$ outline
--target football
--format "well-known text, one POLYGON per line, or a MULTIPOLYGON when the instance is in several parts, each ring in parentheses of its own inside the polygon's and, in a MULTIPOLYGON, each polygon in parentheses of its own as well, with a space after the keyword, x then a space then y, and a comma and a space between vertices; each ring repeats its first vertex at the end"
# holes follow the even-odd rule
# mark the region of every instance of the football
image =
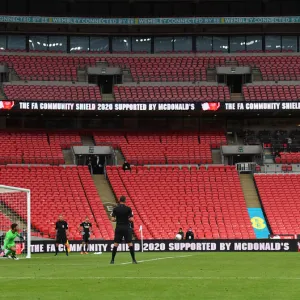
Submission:
POLYGON ((182 239, 182 235, 178 234, 177 234, 175 238, 177 240, 181 240, 182 239))

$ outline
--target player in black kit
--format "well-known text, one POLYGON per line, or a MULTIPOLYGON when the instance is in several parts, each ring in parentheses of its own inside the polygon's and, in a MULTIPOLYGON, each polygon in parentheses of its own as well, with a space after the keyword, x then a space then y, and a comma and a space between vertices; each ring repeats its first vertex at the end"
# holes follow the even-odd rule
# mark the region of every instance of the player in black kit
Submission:
POLYGON ((114 261, 116 254, 118 246, 122 241, 124 237, 125 242, 128 244, 133 264, 137 264, 135 257, 134 249, 132 241, 132 228, 130 224, 133 220, 133 214, 131 208, 125 205, 126 200, 125 196, 121 196, 120 198, 119 205, 113 209, 112 216, 112 222, 116 221, 116 225, 114 242, 114 246, 112 252, 112 257, 111 264, 114 264, 114 261))
POLYGON ((65 247, 65 251, 67 256, 68 256, 67 237, 68 225, 66 221, 65 222, 62 215, 60 215, 58 221, 57 221, 55 226, 56 232, 56 239, 55 256, 59 255, 58 254, 58 250, 59 244, 63 244, 65 247))
POLYGON ((79 227, 79 231, 80 230, 82 234, 82 244, 83 250, 82 248, 81 254, 88 254, 88 247, 90 235, 92 231, 92 225, 89 221, 89 219, 90 218, 86 217, 84 222, 81 223, 79 227), (80 229, 81 229, 82 226, 82 232, 80 229))

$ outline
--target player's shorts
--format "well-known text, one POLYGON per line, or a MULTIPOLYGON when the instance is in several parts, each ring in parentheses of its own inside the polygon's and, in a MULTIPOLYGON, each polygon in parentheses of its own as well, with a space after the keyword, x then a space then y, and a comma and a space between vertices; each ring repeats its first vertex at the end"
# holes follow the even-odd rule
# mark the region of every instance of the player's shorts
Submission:
POLYGON ((90 238, 90 234, 84 234, 82 237, 82 239, 84 243, 88 243, 90 238))
POLYGON ((67 243, 67 239, 66 235, 57 235, 56 238, 56 243, 59 244, 65 244, 67 243))
POLYGON ((132 229, 127 227, 118 227, 115 229, 115 233, 114 242, 117 243, 122 243, 124 237, 125 242, 127 243, 131 243, 132 241, 132 229))
POLYGON ((3 246, 4 251, 5 250, 10 250, 11 248, 16 246, 16 244, 14 243, 9 243, 11 244, 7 244, 5 247, 3 246))

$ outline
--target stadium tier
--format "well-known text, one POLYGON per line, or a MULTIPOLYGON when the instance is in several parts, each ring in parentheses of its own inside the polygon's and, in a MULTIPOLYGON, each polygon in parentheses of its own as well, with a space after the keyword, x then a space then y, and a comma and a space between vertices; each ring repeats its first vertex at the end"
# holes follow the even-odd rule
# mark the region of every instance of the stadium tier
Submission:
MULTIPOLYGON (((127 195, 129 205, 133 208, 136 225, 143 224, 145 238, 154 239, 168 238, 172 239, 181 226, 185 232, 191 226, 195 232, 196 238, 234 238, 238 239, 245 238, 255 238, 246 206, 238 174, 234 167, 229 166, 225 167, 193 168, 165 167, 133 167, 131 172, 124 172, 120 167, 108 167, 107 172, 110 183, 116 196, 127 195)), ((137 227, 135 234, 140 237, 137 227)))
POLYGON ((171 133, 133 134, 131 133, 124 136, 119 134, 113 135, 110 134, 106 135, 100 133, 94 133, 94 138, 96 145, 112 145, 121 149, 122 152, 127 161, 133 164, 163 164, 167 163, 174 164, 189 164, 212 163, 212 155, 211 148, 220 148, 220 145, 227 143, 225 134, 222 132, 209 132, 195 133, 192 132, 188 133, 171 133))
POLYGON ((273 174, 269 175, 261 174, 255 176, 255 180, 262 203, 266 215, 270 226, 274 234, 299 234, 299 228, 300 224, 298 215, 300 206, 299 202, 300 184, 300 174, 273 174))
POLYGON ((98 86, 69 86, 37 85, 20 85, 6 84, 3 89, 5 94, 8 99, 13 100, 28 100, 51 101, 77 101, 81 102, 86 101, 101 101, 102 97, 98 86))
MULTIPOLYGON (((99 133, 94 133, 94 140, 97 145, 110 145, 121 150, 126 159, 131 163, 140 164, 163 164, 167 163, 176 164, 176 163, 187 164, 212 163, 212 156, 211 149, 219 148, 221 144, 226 144, 226 137, 223 132, 183 133, 172 133, 132 134, 115 135, 112 133, 99 133)), ((62 149, 70 149, 71 146, 82 145, 80 134, 76 132, 67 132, 51 132, 47 133, 43 132, 32 132, 14 133, 0 132, 0 141, 2 146, 0 149, 0 164, 22 163, 35 164, 64 164, 62 149)))
POLYGON ((72 145, 82 145, 80 137, 77 133, 49 133, 49 136, 45 133, 28 132, 18 133, 14 133, 0 132, 0 141, 1 145, 0 150, 0 164, 22 163, 35 164, 63 164, 64 160, 63 156, 62 149, 68 149, 72 145))
POLYGON ((291 55, 285 55, 271 56, 259 54, 226 56, 218 54, 213 54, 205 56, 201 56, 201 54, 182 54, 177 57, 175 53, 171 57, 166 54, 161 56, 142 54, 135 56, 129 54, 120 56, 116 55, 83 55, 77 54, 65 55, 45 54, 25 55, 21 52, 17 54, 7 52, 0 55, 0 62, 5 63, 14 70, 21 80, 48 81, 78 81, 78 76, 77 72, 79 67, 83 69, 88 66, 95 66, 99 62, 104 62, 113 67, 129 68, 134 81, 141 82, 151 81, 155 82, 166 81, 164 82, 207 81, 207 69, 212 69, 218 66, 228 66, 232 65, 241 66, 248 66, 259 69, 262 75, 263 80, 300 80, 300 56, 291 55))
POLYGON ((300 98, 300 85, 243 85, 243 95, 246 101, 298 101, 300 98))
MULTIPOLYGON (((80 224, 87 215, 93 224, 93 233, 92 238, 96 238, 113 239, 113 230, 111 225, 95 187, 87 167, 37 167, 31 166, 30 168, 17 166, 11 167, 2 167, 0 169, 0 178, 1 184, 26 188, 31 189, 31 217, 32 227, 46 237, 54 238, 56 234, 55 227, 55 223, 59 214, 63 214, 69 225, 69 239, 82 239, 78 229, 80 224)), ((14 201, 8 201, 9 194, 5 194, 0 200, 6 204, 16 213, 22 218, 25 211, 20 205, 14 207, 14 201)), ((20 194, 21 198, 25 194, 20 194)))
POLYGON ((158 86, 129 87, 125 86, 116 86, 113 90, 116 102, 122 101, 123 102, 143 102, 147 101, 151 102, 160 101, 170 102, 183 101, 230 101, 230 95, 229 88, 226 86, 158 86))

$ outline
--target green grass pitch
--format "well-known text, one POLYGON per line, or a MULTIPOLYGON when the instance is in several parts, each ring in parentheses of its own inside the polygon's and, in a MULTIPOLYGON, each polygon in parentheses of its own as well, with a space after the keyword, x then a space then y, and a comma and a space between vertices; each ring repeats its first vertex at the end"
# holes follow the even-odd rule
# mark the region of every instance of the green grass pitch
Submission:
POLYGON ((68 258, 62 252, 58 257, 48 254, 34 254, 31 259, 23 259, 16 261, 5 259, 0 259, 0 299, 40 300, 67 299, 77 300, 88 299, 105 299, 143 300, 152 299, 158 300, 211 299, 250 300, 265 299, 285 299, 299 299, 300 285, 300 258, 298 253, 172 253, 137 253, 137 260, 142 262, 132 266, 129 253, 117 253, 116 265, 110 265, 110 254, 95 255, 91 254, 83 256, 72 252, 68 258))

